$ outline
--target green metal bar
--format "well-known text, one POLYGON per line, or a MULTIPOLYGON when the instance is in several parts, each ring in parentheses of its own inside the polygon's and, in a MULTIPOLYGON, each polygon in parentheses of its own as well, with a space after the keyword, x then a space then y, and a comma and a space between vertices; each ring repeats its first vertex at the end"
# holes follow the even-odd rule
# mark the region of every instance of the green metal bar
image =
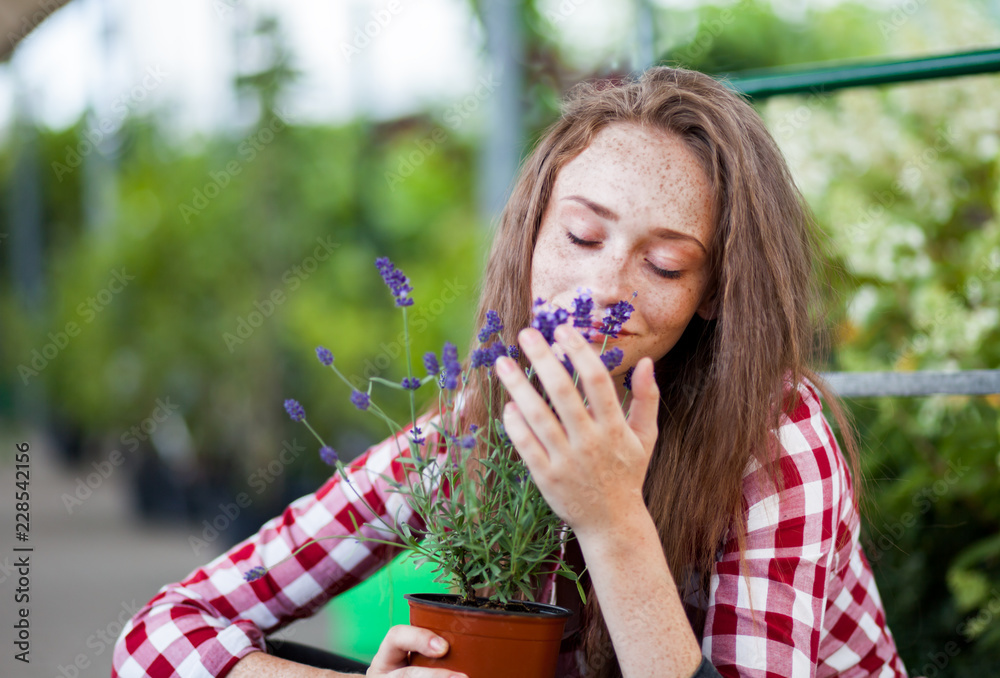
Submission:
POLYGON ((913 59, 854 63, 848 62, 826 67, 796 70, 772 69, 734 73, 723 80, 729 86, 755 100, 760 100, 773 96, 820 91, 825 93, 848 87, 871 86, 979 74, 1000 72, 1000 49, 984 50, 913 59))

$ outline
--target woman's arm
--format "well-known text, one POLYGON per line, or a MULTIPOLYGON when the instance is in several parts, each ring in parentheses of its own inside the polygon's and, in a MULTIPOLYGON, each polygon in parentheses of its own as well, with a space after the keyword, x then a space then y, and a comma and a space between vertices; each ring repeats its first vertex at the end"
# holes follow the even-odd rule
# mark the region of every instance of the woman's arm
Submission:
POLYGON ((229 674, 229 678, 339 678, 357 674, 344 674, 329 670, 311 667, 269 655, 263 652, 252 652, 237 662, 229 674))
POLYGON ((607 368, 575 329, 561 324, 554 335, 576 369, 587 401, 586 406, 564 367, 537 331, 529 328, 518 335, 523 349, 545 388, 555 412, 544 402, 512 360, 503 357, 496 362, 497 373, 513 398, 504 411, 504 426, 551 508, 575 530, 624 678, 674 677, 690 678, 701 662, 699 645, 685 614, 653 521, 642 499, 643 483, 658 433, 656 423, 659 400, 651 359, 644 357, 636 365, 632 380, 632 403, 626 420, 607 368))
MULTIPOLYGON (((393 461, 399 456, 395 439, 390 439, 368 450, 351 465, 351 484, 336 474, 315 493, 301 498, 252 536, 179 582, 167 585, 129 621, 115 645, 112 676, 146 676, 227 675, 240 660, 265 649, 264 636, 296 620, 312 615, 333 596, 366 579, 396 554, 388 545, 337 538, 315 542, 252 583, 243 578, 252 567, 272 567, 312 539, 330 536, 348 536, 353 533, 352 515, 360 526, 374 517, 357 497, 360 491, 384 520, 415 521, 412 512, 399 494, 390 492, 382 474, 394 477, 393 461)), ((251 662, 270 661, 255 657, 251 662)), ((383 531, 378 536, 389 539, 383 531)))
POLYGON ((675 583, 665 559, 655 525, 644 504, 640 502, 637 506, 622 507, 622 518, 617 521, 618 528, 600 533, 578 533, 577 537, 616 652, 622 674, 625 678, 657 676, 687 678, 694 674, 702 659, 701 650, 684 611, 675 583))

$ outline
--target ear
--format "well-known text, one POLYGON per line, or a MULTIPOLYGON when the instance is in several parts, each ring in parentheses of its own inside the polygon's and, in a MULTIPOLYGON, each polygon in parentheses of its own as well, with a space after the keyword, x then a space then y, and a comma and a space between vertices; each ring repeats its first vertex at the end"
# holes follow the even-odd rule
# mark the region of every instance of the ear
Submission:
POLYGON ((703 320, 711 320, 716 318, 718 309, 716 288, 712 287, 706 291, 696 312, 703 320))

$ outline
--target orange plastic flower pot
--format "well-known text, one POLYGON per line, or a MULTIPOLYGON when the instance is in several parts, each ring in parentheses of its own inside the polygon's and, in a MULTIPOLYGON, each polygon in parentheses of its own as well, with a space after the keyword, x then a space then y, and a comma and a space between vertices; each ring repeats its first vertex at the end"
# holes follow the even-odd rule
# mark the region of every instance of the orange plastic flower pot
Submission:
POLYGON ((508 678, 515 675, 521 678, 553 678, 556 671, 560 646, 566 622, 572 613, 565 608, 539 603, 525 602, 531 612, 518 612, 470 607, 454 604, 461 596, 450 594, 407 594, 411 625, 429 629, 449 641, 449 652, 440 658, 430 658, 414 653, 410 665, 452 669, 466 674, 471 678, 508 678))

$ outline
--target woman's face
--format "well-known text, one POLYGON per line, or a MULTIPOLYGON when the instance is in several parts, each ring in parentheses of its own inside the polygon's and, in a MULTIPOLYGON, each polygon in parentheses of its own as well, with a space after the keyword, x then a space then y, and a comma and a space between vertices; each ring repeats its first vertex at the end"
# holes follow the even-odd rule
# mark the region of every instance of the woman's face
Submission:
MULTIPOLYGON (((624 361, 614 372, 620 383, 623 373, 645 355, 658 360, 675 345, 695 313, 708 317, 711 312, 706 293, 709 283, 707 250, 713 235, 712 197, 709 181, 696 157, 676 134, 618 122, 599 131, 590 145, 560 170, 543 218, 533 256, 531 288, 533 300, 539 298, 569 310, 580 288, 590 289, 594 302, 593 320, 599 321, 609 306, 638 292, 631 302, 636 308, 617 339, 608 338, 608 347, 617 346, 625 352, 624 361)), ((599 351, 605 336, 595 333, 591 341, 599 351)))

